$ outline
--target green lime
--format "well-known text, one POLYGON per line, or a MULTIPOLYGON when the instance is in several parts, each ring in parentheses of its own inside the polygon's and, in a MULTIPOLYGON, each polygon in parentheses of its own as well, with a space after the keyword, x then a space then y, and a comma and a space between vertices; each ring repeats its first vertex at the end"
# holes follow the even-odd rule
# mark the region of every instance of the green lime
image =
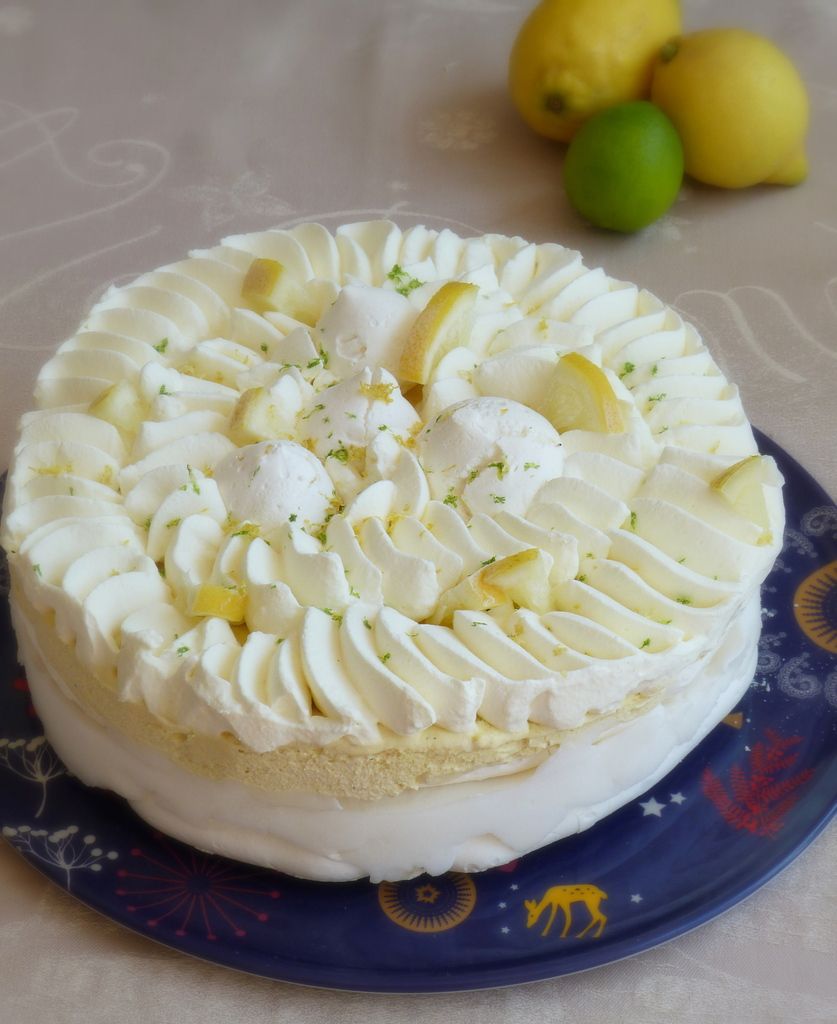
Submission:
POLYGON ((677 195, 682 181, 684 162, 681 140, 671 121, 659 108, 646 100, 616 105, 590 118, 581 128, 569 145, 564 164, 564 182, 570 202, 584 217, 597 226, 624 232, 636 231, 654 221, 670 207, 677 195))

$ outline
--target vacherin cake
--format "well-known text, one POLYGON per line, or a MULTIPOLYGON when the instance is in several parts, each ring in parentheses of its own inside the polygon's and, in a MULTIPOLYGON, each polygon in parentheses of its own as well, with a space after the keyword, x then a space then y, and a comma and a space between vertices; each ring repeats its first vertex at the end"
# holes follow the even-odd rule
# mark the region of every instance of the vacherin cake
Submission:
POLYGON ((753 676, 760 625, 759 588, 781 546, 784 517, 779 473, 758 450, 739 398, 693 327, 651 294, 586 266, 575 250, 496 235, 474 237, 381 221, 345 225, 332 234, 317 223, 236 236, 109 291, 39 373, 35 409, 24 416, 8 479, 2 534, 11 572, 13 620, 34 699, 52 745, 81 780, 122 793, 146 820, 196 846, 306 877, 399 879, 425 871, 483 870, 588 826, 653 785, 732 709, 753 676))

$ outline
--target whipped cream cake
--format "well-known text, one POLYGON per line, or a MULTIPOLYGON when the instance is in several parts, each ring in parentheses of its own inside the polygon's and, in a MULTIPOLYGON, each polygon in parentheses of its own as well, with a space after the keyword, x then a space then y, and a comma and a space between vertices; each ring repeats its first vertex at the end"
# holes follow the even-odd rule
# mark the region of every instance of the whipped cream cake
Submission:
POLYGON ((333 233, 316 224, 238 235, 109 291, 38 374, 35 410, 24 415, 8 479, 2 534, 10 565, 12 613, 23 663, 49 739, 79 779, 123 794, 145 820, 198 847, 314 879, 400 879, 425 871, 486 869, 589 826, 655 784, 731 710, 753 677, 760 623, 759 587, 780 549, 784 519, 779 472, 758 450, 740 400, 694 328, 652 294, 586 266, 575 250, 496 235, 473 237, 380 221, 345 225, 333 233))

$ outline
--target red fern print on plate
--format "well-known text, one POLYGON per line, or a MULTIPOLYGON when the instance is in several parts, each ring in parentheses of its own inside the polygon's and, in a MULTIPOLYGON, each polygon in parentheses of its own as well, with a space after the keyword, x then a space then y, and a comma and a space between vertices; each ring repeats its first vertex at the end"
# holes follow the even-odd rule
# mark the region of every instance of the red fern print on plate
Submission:
POLYGON ((242 865, 172 843, 159 833, 153 832, 156 844, 148 849, 134 848, 130 851, 139 869, 120 868, 116 873, 121 883, 114 893, 129 900, 126 909, 141 916, 148 927, 173 926, 175 935, 204 934, 207 940, 216 941, 220 932, 240 939, 248 934, 241 922, 248 918, 264 923, 271 917, 264 909, 268 901, 279 899, 280 893, 273 886, 273 873, 242 865))
POLYGON ((737 763, 729 771, 729 789, 719 777, 708 768, 704 770, 701 780, 703 792, 715 806, 725 821, 736 829, 748 831, 756 835, 775 838, 784 824, 784 818, 797 799, 796 791, 812 776, 813 771, 808 769, 784 778, 778 778, 796 763, 799 754, 795 749, 803 739, 799 736, 784 736, 772 729, 765 729, 766 740, 757 742, 751 752, 749 773, 737 763))
POLYGON ((36 711, 29 697, 30 691, 27 679, 21 675, 12 680, 12 688, 16 691, 26 695, 28 699, 26 710, 29 717, 36 717, 36 711))

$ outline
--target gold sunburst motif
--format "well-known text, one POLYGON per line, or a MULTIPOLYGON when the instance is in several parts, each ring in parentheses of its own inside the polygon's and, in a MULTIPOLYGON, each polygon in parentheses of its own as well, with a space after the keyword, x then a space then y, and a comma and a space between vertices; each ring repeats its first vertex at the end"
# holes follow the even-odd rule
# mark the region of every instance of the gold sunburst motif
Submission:
POLYGON ((833 654, 837 654, 837 559, 811 573, 798 587, 794 596, 793 606, 797 622, 805 635, 817 645, 833 654))
POLYGON ((470 876, 463 873, 451 872, 446 875, 431 879, 425 877, 404 882, 384 882, 378 886, 378 899, 380 907, 389 919, 399 926, 413 932, 426 933, 437 933, 456 927, 469 917, 476 904, 476 888, 470 876))

